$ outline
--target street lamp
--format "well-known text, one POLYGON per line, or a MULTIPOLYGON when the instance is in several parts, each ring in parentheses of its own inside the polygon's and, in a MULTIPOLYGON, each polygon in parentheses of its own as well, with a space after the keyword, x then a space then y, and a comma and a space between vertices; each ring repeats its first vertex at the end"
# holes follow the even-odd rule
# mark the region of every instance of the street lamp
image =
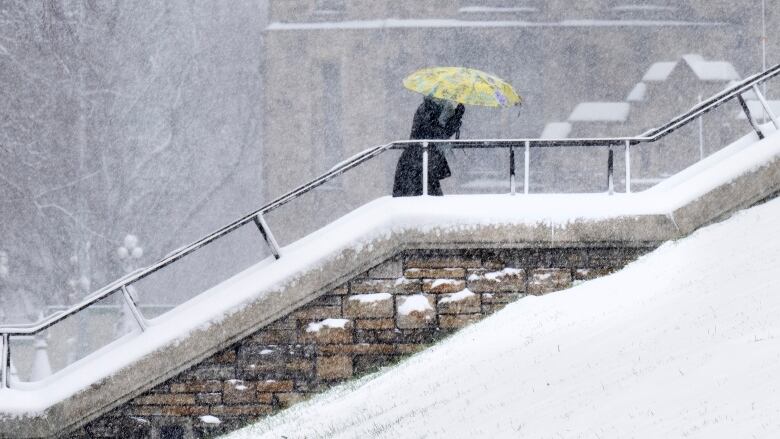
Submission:
POLYGON ((143 255, 143 249, 139 244, 138 237, 132 234, 127 234, 123 240, 123 245, 117 249, 117 254, 122 264, 123 269, 125 273, 129 273, 133 271, 137 262, 143 255))

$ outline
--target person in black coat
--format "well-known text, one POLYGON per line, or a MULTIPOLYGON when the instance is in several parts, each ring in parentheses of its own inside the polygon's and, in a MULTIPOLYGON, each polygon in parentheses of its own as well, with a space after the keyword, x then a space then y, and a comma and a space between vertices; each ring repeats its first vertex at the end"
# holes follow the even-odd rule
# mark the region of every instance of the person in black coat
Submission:
MULTIPOLYGON (((410 136, 410 140, 419 140, 448 139, 460 129, 462 116, 466 109, 461 103, 454 107, 453 102, 425 96, 422 102, 415 112, 410 136)), ((393 197, 422 195, 422 145, 415 145, 405 149, 398 161, 394 180, 393 197)), ((447 178, 452 174, 444 155, 435 144, 430 144, 429 149, 428 195, 443 195, 440 184, 440 180, 447 178)))

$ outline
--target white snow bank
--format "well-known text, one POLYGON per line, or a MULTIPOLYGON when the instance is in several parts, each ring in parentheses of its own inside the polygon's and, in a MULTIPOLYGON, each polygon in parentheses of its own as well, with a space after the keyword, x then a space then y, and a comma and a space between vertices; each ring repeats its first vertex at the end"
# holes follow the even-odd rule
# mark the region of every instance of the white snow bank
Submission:
POLYGON ((278 261, 270 257, 250 268, 154 319, 143 333, 129 335, 40 381, 32 383, 14 383, 15 389, 0 391, 0 416, 32 416, 127 367, 131 367, 137 360, 184 339, 194 331, 202 330, 229 317, 269 292, 279 291, 295 282, 305 272, 319 268, 334 256, 346 250, 359 251, 377 240, 410 230, 423 232, 448 230, 467 230, 478 227, 509 224, 546 225, 563 228, 575 221, 599 220, 627 216, 659 214, 666 215, 706 193, 776 158, 780 153, 780 135, 766 126, 767 139, 753 143, 753 133, 727 149, 728 160, 707 160, 671 179, 668 185, 637 193, 608 195, 602 194, 460 195, 440 197, 379 198, 353 211, 323 228, 283 248, 284 256, 278 261))
POLYGON ((336 329, 344 329, 350 320, 348 319, 333 318, 329 318, 318 322, 313 322, 308 324, 306 328, 306 332, 318 332, 323 329, 327 329, 331 328, 336 329))
POLYGON ((401 302, 398 308, 398 313, 405 316, 416 312, 423 313, 429 310, 433 310, 433 308, 426 297, 423 295, 419 294, 410 296, 398 297, 401 302))
POLYGON ((685 239, 667 244, 619 272, 558 293, 523 299, 391 369, 336 388, 227 437, 231 439, 288 437, 371 438, 420 437, 661 438, 774 437, 780 429, 780 375, 776 372, 780 356, 780 298, 775 281, 780 258, 780 198, 697 232, 685 239))

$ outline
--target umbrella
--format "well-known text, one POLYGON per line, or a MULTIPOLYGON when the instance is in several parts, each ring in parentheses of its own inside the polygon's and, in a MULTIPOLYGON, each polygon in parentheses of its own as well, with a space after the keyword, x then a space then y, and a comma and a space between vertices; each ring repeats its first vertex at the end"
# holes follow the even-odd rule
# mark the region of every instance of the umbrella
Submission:
POLYGON ((457 102, 467 105, 473 105, 493 107, 507 107, 521 104, 521 98, 510 84, 494 75, 479 70, 461 67, 433 67, 419 70, 413 73, 404 79, 403 84, 406 88, 425 95, 457 102))

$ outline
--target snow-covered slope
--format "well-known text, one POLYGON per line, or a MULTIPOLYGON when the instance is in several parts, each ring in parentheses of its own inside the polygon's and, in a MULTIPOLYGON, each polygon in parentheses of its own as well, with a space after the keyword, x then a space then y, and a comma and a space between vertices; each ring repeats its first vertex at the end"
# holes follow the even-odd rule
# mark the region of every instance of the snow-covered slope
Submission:
POLYGON ((665 245, 617 273, 549 296, 524 298, 504 310, 391 369, 342 386, 230 436, 234 438, 365 437, 512 437, 551 438, 778 437, 780 431, 780 288, 776 279, 780 272, 780 198, 699 231, 685 239, 665 245))

